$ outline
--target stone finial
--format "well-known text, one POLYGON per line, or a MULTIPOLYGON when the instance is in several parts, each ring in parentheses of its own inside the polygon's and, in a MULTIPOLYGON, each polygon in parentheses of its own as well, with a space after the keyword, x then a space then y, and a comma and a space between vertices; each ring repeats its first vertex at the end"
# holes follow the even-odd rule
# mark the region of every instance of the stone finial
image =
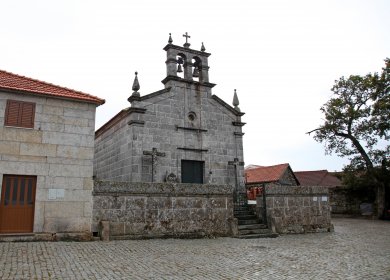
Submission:
POLYGON ((201 50, 203 52, 206 50, 204 45, 202 41, 201 50))
POLYGON ((184 34, 183 33, 183 37, 187 38, 186 39, 186 41, 184 45, 182 45, 186 48, 189 48, 190 47, 190 43, 188 42, 188 38, 191 38, 191 36, 189 36, 187 32, 184 34))
POLYGON ((169 38, 168 43, 171 44, 173 43, 172 36, 171 38, 171 33, 169 33, 169 38))
POLYGON ((138 72, 135 72, 135 76, 132 88, 133 91, 132 96, 140 96, 140 93, 137 91, 141 88, 140 87, 137 76, 138 74, 138 72))
POLYGON ((239 113, 240 112, 240 108, 238 107, 239 103, 239 101, 236 90, 235 88, 234 90, 233 104, 235 111, 236 109, 239 113))

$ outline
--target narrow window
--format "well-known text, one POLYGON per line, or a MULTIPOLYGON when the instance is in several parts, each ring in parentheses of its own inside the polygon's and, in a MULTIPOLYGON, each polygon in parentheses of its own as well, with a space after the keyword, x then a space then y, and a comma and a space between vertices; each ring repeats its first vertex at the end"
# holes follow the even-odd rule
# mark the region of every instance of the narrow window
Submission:
POLYGON ((5 126, 21 127, 28 128, 33 128, 34 126, 35 107, 35 103, 18 101, 12 100, 7 100, 7 104, 5 114, 5 126))
POLYGON ((12 192, 12 205, 16 205, 17 203, 18 187, 18 180, 15 180, 14 178, 14 186, 12 192))
POLYGON ((4 198, 4 205, 7 206, 9 204, 10 200, 11 184, 11 178, 7 178, 5 191, 4 198))
POLYGON ((33 181, 34 180, 30 179, 26 181, 28 181, 28 187, 27 200, 27 204, 32 205, 34 201, 33 192, 33 181))
POLYGON ((25 195, 25 179, 23 178, 22 177, 20 187, 20 191, 19 195, 20 195, 19 199, 19 203, 20 205, 24 205, 25 195))

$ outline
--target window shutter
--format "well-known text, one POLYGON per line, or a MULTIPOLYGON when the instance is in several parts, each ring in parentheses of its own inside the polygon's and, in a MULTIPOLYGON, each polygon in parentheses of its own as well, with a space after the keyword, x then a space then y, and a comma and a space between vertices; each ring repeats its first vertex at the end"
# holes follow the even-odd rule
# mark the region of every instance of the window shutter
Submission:
POLYGON ((28 128, 33 128, 34 126, 35 107, 35 103, 16 101, 12 100, 8 100, 7 103, 6 113, 5 120, 5 126, 23 127, 28 128))
POLYGON ((19 118, 19 114, 21 105, 20 102, 9 100, 7 102, 6 116, 5 119, 5 125, 8 126, 18 126, 19 118))
POLYGON ((20 120, 20 125, 21 127, 32 128, 34 127, 34 120, 35 104, 31 103, 23 103, 21 107, 20 120))

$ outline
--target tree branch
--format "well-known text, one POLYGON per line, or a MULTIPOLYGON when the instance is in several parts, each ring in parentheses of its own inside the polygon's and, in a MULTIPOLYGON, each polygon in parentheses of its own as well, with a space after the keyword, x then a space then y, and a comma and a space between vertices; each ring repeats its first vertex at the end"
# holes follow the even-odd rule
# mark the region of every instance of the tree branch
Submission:
POLYGON ((366 166, 369 172, 372 172, 373 168, 373 164, 368 155, 360 143, 355 137, 350 134, 341 133, 339 132, 335 132, 335 135, 341 137, 349 139, 355 147, 358 150, 366 164, 366 166))
POLYGON ((311 133, 317 131, 325 129, 323 128, 319 128, 315 129, 311 131, 304 133, 310 135, 311 133))

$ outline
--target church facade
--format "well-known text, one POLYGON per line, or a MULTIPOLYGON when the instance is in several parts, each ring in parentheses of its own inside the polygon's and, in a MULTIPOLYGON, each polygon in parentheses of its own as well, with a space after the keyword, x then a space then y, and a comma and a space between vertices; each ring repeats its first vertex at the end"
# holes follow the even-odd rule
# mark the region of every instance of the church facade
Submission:
POLYGON ((245 124, 240 120, 244 113, 240 111, 236 92, 234 92, 233 107, 212 93, 212 88, 216 85, 209 82, 209 71, 208 58, 211 54, 206 52, 203 43, 200 51, 191 49, 188 40, 189 35, 185 34, 186 42, 183 47, 173 44, 171 36, 164 49, 167 55, 166 64, 167 75, 162 81, 164 89, 143 96, 138 92, 140 88, 137 73, 134 80, 133 92, 128 99, 131 106, 122 110, 104 125, 96 131, 95 140, 94 177, 99 180, 122 182, 161 182, 233 185, 236 189, 244 189, 244 181, 242 128, 245 124))

